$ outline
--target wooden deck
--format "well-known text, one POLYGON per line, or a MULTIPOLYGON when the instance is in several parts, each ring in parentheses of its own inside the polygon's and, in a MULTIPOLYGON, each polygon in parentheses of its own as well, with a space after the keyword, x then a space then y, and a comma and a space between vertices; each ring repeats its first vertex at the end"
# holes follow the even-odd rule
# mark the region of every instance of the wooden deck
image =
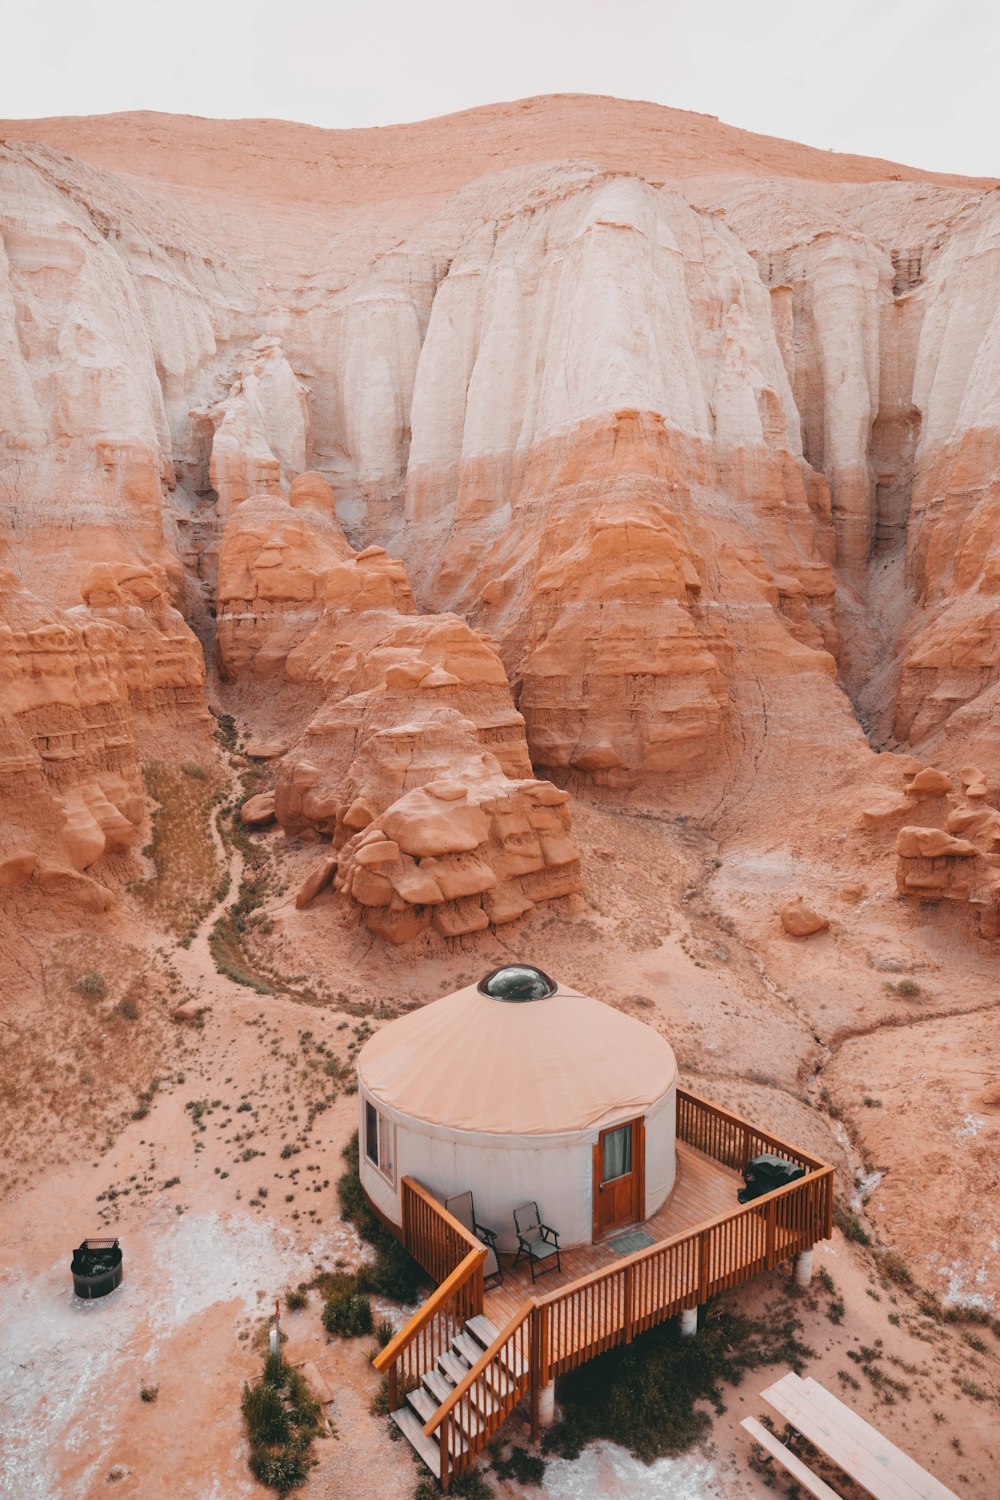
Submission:
MULTIPOLYGON (((695 1229, 737 1207, 737 1190, 743 1185, 741 1174, 724 1166, 697 1149, 678 1140, 675 1185, 665 1204, 650 1219, 619 1232, 628 1235, 642 1229, 655 1244, 695 1229)), ((560 1271, 543 1274, 533 1285, 529 1267, 523 1262, 514 1270, 510 1269, 513 1256, 503 1255, 504 1283, 484 1293, 484 1312, 499 1328, 507 1323, 527 1297, 541 1298, 593 1272, 615 1266, 621 1258, 609 1247, 617 1236, 600 1244, 585 1246, 562 1253, 560 1271)))
POLYGON ((451 1476, 467 1467, 524 1395, 529 1396, 533 1439, 539 1436, 542 1393, 558 1376, 796 1255, 832 1232, 833 1167, 686 1090, 677 1090, 676 1182, 667 1203, 652 1217, 603 1242, 564 1252, 560 1269, 532 1283, 527 1265, 513 1269, 511 1256, 504 1257, 505 1284, 485 1293, 483 1270, 487 1249, 457 1222, 433 1193, 410 1177, 402 1178, 404 1246, 440 1285, 372 1363, 388 1377, 391 1408, 431 1382, 421 1434, 438 1442, 437 1474, 446 1493, 451 1476), (744 1164, 761 1151, 774 1152, 803 1168, 803 1175, 744 1206, 736 1199, 744 1164), (620 1246, 621 1237, 642 1229, 651 1243, 637 1248, 620 1246), (478 1327, 478 1345, 464 1335, 478 1327), (454 1385, 445 1394, 444 1369, 454 1385))

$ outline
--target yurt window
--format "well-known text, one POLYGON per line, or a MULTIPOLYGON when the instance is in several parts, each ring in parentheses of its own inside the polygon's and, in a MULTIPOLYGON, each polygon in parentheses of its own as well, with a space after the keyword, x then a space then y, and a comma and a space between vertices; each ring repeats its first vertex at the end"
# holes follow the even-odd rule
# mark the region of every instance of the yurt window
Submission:
POLYGON ((604 1132, 601 1139, 602 1153, 602 1181, 606 1183, 629 1174, 632 1169, 632 1123, 604 1132))
POLYGON ((368 1159, 391 1181, 393 1174, 392 1126, 369 1100, 365 1102, 365 1148, 368 1159))

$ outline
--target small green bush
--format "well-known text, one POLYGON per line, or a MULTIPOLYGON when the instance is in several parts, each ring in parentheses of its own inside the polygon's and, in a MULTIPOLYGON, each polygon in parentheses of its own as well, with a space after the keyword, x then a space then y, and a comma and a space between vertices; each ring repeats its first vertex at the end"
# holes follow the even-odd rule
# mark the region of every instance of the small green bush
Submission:
POLYGON ((300 1310, 307 1306, 309 1298, 308 1288, 304 1286, 294 1289, 286 1289, 284 1296, 285 1304, 288 1310, 293 1311, 300 1310))
POLYGON ((367 1205, 360 1185, 358 1135, 356 1131, 342 1153, 346 1168, 336 1184, 341 1216, 352 1223, 360 1236, 373 1246, 376 1252, 375 1264, 363 1268, 363 1289, 409 1304, 416 1302, 421 1289, 427 1284, 427 1276, 393 1236, 383 1227, 367 1205))
POLYGON ((872 1242, 860 1218, 839 1199, 835 1198, 833 1208, 833 1221, 835 1226, 840 1229, 846 1239, 864 1246, 870 1246, 872 1242))
POLYGON ((250 1445, 249 1466, 254 1477, 283 1494, 305 1482, 311 1465, 310 1448, 320 1426, 321 1407, 301 1372, 288 1365, 280 1354, 267 1356, 261 1377, 252 1385, 244 1384, 241 1405, 250 1445))
POLYGON ((116 1007, 117 1012, 124 1018, 131 1021, 138 1020, 140 1014, 138 1005, 135 999, 131 996, 127 996, 120 1001, 116 1007))
POLYGON ((373 1332, 373 1316, 369 1297, 359 1292, 348 1292, 331 1296, 324 1305, 322 1316, 323 1325, 327 1332, 345 1337, 353 1337, 373 1332))
POLYGON ((895 990, 898 995, 910 998, 915 998, 921 994, 921 989, 918 983, 910 978, 905 978, 898 981, 895 985, 895 990))
POLYGON ((290 1423, 278 1388, 263 1379, 254 1385, 244 1385, 241 1406, 251 1445, 286 1443, 290 1436, 290 1423))
POLYGON ((103 974, 98 971, 89 971, 80 978, 78 987, 81 994, 88 998, 103 998, 107 992, 107 983, 103 974))
POLYGON ((375 1341, 375 1352, 385 1348, 395 1336, 397 1330, 391 1319, 385 1318, 377 1318, 374 1323, 373 1330, 375 1341))
POLYGON ((249 1458, 249 1466, 252 1474, 259 1482, 273 1488, 281 1495, 303 1484, 308 1476, 307 1455, 300 1444, 282 1447, 277 1453, 265 1448, 252 1446, 249 1458))
POLYGON ((913 1277, 903 1258, 896 1252, 892 1250, 881 1250, 876 1253, 876 1263, 883 1277, 888 1281, 904 1287, 913 1286, 913 1277))
POLYGON ((574 1459, 591 1441, 608 1440, 624 1446, 645 1463, 683 1453, 706 1434, 712 1419, 699 1405, 706 1400, 719 1412, 723 1411, 721 1383, 739 1384, 747 1371, 777 1363, 788 1364, 799 1373, 814 1352, 800 1342, 801 1324, 789 1308, 757 1321, 711 1305, 697 1338, 682 1338, 675 1320, 663 1323, 628 1344, 613 1349, 564 1376, 557 1386, 564 1417, 545 1434, 544 1449, 574 1459))
POLYGON ((500 1479, 512 1479, 520 1485, 539 1486, 543 1483, 546 1469, 545 1460, 540 1456, 531 1454, 523 1447, 514 1445, 506 1457, 501 1456, 501 1445, 497 1444, 491 1448, 491 1464, 494 1471, 500 1479))

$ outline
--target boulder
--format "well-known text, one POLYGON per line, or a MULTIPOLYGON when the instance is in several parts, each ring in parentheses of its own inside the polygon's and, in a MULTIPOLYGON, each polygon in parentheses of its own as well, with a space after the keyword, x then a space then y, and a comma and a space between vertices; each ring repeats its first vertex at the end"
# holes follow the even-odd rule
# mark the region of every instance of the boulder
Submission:
POLYGON ((932 766, 919 771, 905 787, 906 795, 920 798, 925 798, 943 796, 952 791, 954 784, 952 780, 945 772, 932 766))
POLYGON ((305 471, 295 476, 289 487, 289 504, 293 509, 308 506, 331 518, 335 517, 335 499, 333 489, 323 475, 316 471, 305 471))
POLYGON ((400 858, 400 849, 398 844, 391 840, 382 838, 368 842, 357 849, 355 856, 355 862, 359 865, 366 867, 396 863, 400 858))
POLYGON ((240 813, 241 822, 247 827, 262 827, 274 821, 275 815, 275 794, 272 790, 252 796, 241 808, 240 813))
POLYGON ((295 901, 296 908, 301 909, 310 903, 318 893, 331 882, 338 867, 338 856, 332 855, 327 857, 314 867, 303 882, 296 894, 295 901))
POLYGON ((246 743, 244 754, 251 759, 268 760, 279 758, 287 752, 288 746, 286 742, 278 740, 267 741, 269 740, 252 739, 246 743))
POLYGON ((804 902, 800 896, 794 900, 784 903, 780 909, 780 921, 785 932, 795 937, 805 937, 828 929, 830 925, 829 920, 804 902))
POLYGON ((488 837, 490 824, 489 816, 477 806, 465 801, 443 801, 423 788, 416 788, 395 802, 382 819, 382 826, 387 836, 397 842, 401 850, 418 857, 472 851, 488 837))
POLYGON ((958 839, 942 829, 913 826, 905 826, 897 833, 896 852, 899 857, 905 859, 965 858, 974 857, 977 853, 975 846, 966 840, 958 839))

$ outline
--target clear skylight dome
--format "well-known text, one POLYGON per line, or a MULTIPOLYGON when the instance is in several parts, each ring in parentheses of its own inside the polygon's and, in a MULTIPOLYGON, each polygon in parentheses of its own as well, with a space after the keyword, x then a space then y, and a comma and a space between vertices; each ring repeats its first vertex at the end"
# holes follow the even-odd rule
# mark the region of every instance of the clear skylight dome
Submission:
POLYGON ((479 983, 478 988, 481 993, 505 1002, 524 1002, 548 997, 556 992, 557 986, 553 980, 537 967, 521 964, 505 965, 492 971, 479 983))

